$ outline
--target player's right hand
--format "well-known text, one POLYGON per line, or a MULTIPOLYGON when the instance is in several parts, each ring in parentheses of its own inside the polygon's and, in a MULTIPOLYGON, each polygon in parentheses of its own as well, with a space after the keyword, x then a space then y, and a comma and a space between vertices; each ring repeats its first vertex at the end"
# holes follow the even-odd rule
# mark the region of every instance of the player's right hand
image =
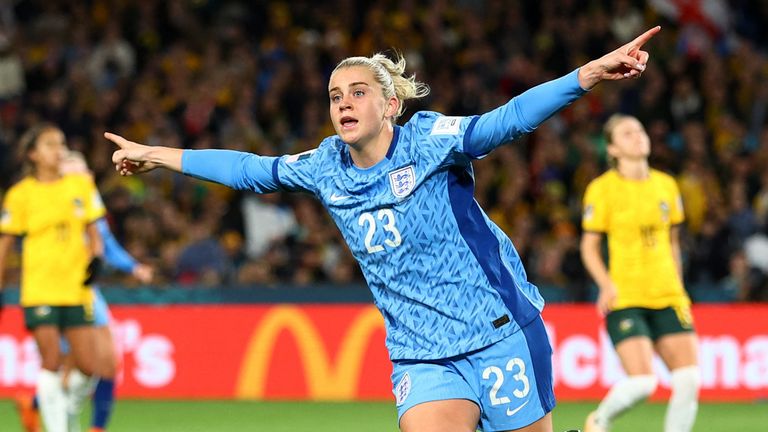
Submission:
POLYGON ((597 306, 598 311, 603 317, 613 310, 614 305, 616 298, 616 289, 612 282, 610 284, 600 287, 596 306, 597 306))
POLYGON ((159 165, 149 160, 148 154, 151 147, 127 140, 121 136, 106 131, 103 136, 117 145, 120 148, 114 152, 111 160, 115 164, 115 168, 121 175, 126 176, 146 172, 158 167, 159 165))

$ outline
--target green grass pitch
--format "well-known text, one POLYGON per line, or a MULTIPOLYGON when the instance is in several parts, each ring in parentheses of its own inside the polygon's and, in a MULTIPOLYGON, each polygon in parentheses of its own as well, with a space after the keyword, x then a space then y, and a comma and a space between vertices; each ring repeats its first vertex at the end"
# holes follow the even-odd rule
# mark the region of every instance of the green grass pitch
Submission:
MULTIPOLYGON (((267 432, 336 432, 353 431, 376 432, 397 432, 395 405, 389 402, 324 403, 308 402, 188 401, 168 401, 120 400, 117 405, 109 431, 114 432, 140 431, 145 432, 262 431, 267 432)), ((760 432, 768 430, 768 403, 720 404, 702 403, 694 432, 760 432)), ((665 405, 656 403, 646 403, 634 409, 615 423, 614 431, 641 432, 662 430, 665 405)), ((573 428, 581 428, 583 420, 588 412, 595 407, 595 403, 559 403, 554 412, 554 432, 561 432, 573 428)), ((0 430, 7 432, 21 431, 12 400, 0 400, 0 430)), ((87 425, 87 413, 83 414, 83 424, 87 425)))

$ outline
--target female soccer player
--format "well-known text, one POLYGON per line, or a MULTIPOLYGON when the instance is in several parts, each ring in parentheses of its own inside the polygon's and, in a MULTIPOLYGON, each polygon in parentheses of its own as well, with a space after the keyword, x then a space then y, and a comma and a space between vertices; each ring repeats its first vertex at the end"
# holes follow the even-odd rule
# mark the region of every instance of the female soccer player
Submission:
MULTIPOLYGON (((111 319, 107 303, 97 286, 93 284, 94 298, 94 324, 96 335, 96 357, 101 367, 101 374, 98 378, 92 397, 93 404, 90 432, 101 432, 105 430, 113 408, 118 361, 111 331, 109 327, 111 319)), ((119 243, 112 233, 106 219, 102 217, 96 223, 104 244, 104 259, 107 264, 121 271, 132 275, 142 283, 146 284, 151 281, 154 273, 152 267, 136 261, 119 243)), ((71 174, 93 177, 82 154, 70 151, 62 162, 61 171, 64 175, 71 174)), ((69 411, 69 432, 79 431, 79 419, 83 399, 90 394, 73 395, 70 396, 69 411)), ((79 373, 75 368, 74 373, 79 373)))
MULTIPOLYGON (((107 303, 97 287, 94 283, 91 287, 94 293, 93 312, 96 337, 96 349, 93 354, 100 367, 101 373, 94 388, 86 384, 73 386, 84 390, 80 393, 67 392, 68 432, 76 432, 80 430, 80 415, 83 403, 87 397, 92 396, 93 405, 90 432, 100 432, 105 430, 114 405, 115 383, 118 362, 111 331, 109 327, 111 319, 107 303)), ((104 244, 104 259, 107 264, 121 271, 132 275, 145 284, 151 281, 154 271, 150 266, 136 261, 118 242, 110 230, 106 219, 102 217, 95 222, 104 244)), ((17 405, 25 432, 39 432, 39 398, 31 395, 17 397, 17 405)), ((83 175, 92 180, 92 175, 82 154, 70 150, 62 160, 60 169, 62 175, 83 175)), ((62 339, 61 351, 63 356, 62 375, 66 384, 81 383, 87 379, 72 363, 68 344, 62 339)))
MULTIPOLYGON (((84 176, 62 175, 58 168, 67 151, 64 135, 60 129, 48 123, 32 128, 23 135, 19 145, 29 174, 9 189, 4 200, 0 225, 0 288, 7 252, 16 236, 23 236, 22 255, 21 306, 23 306, 26 326, 32 332, 40 353, 41 367, 37 384, 37 392, 44 425, 49 432, 66 431, 67 423, 65 393, 58 372, 61 362, 60 337, 62 333, 69 342, 75 366, 86 375, 99 374, 98 365, 92 353, 96 347, 93 323, 93 293, 87 283, 89 263, 103 254, 103 243, 95 223, 105 212, 92 181, 84 176)), ((79 391, 70 385, 69 391, 79 391)))
POLYGON ((585 429, 589 432, 607 431, 616 417, 655 391, 658 382, 651 366, 655 349, 671 372, 672 393, 665 421, 665 432, 686 432, 692 429, 696 415, 699 383, 699 372, 697 364, 697 339, 694 332, 689 300, 682 283, 679 229, 684 217, 680 193, 673 178, 649 167, 650 140, 641 123, 634 116, 614 115, 607 122, 604 128, 609 156, 616 161, 615 167, 591 182, 585 192, 581 249, 583 262, 600 289, 597 304, 600 313, 606 315, 606 326, 627 377, 615 384, 596 410, 588 417, 585 429), (608 237, 610 272, 606 268, 600 249, 603 233, 608 237))
POLYGON ((106 132, 105 137, 121 147, 112 155, 117 170, 124 176, 163 167, 232 187, 264 193, 281 190, 310 192, 325 205, 359 263, 387 326, 387 348, 394 365, 392 381, 402 431, 456 431, 495 430, 552 431, 551 414, 554 402, 551 378, 551 350, 540 314, 544 302, 536 287, 530 284, 512 242, 489 220, 473 198, 472 160, 483 156, 495 148, 535 129, 539 124, 601 81, 639 77, 649 57, 640 47, 660 30, 657 26, 622 47, 558 79, 531 89, 500 107, 481 116, 449 117, 433 112, 418 112, 403 126, 395 125, 406 100, 427 95, 428 87, 404 75, 404 59, 393 62, 382 55, 346 58, 337 65, 329 81, 330 116, 337 135, 324 139, 316 149, 292 156, 270 157, 224 150, 183 151, 171 148, 145 146, 106 132))

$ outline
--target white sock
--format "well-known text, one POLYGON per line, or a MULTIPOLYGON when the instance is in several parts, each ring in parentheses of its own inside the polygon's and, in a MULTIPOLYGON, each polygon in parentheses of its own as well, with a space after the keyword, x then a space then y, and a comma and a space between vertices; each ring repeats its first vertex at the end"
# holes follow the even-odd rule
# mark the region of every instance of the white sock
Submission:
POLYGON ((67 388, 65 392, 66 398, 67 421, 68 425, 68 432, 78 432, 81 430, 80 417, 85 400, 89 397, 92 392, 96 380, 85 375, 77 369, 73 369, 69 374, 67 382, 67 388))
POLYGON ((672 391, 666 414, 664 432, 688 432, 692 430, 696 417, 698 406, 698 396, 700 384, 700 374, 698 366, 689 366, 676 369, 671 373, 671 383, 672 391))
POLYGON ((633 406, 653 394, 656 389, 658 381, 655 375, 637 375, 630 376, 616 383, 601 402, 596 411, 595 422, 604 429, 608 429, 614 419, 633 406))
POLYGON ((45 369, 41 369, 38 375, 37 386, 38 403, 42 419, 47 432, 67 432, 67 421, 66 404, 64 392, 61 380, 58 374, 52 371, 45 369))

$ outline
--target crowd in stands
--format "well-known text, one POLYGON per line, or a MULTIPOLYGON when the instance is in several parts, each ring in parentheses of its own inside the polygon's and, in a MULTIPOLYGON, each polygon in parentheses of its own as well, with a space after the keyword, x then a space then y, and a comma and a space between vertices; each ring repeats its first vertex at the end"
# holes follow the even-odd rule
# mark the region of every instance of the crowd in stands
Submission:
POLYGON ((742 0, 696 2, 678 11, 679 2, 661 0, 641 1, 366 0, 288 1, 162 0, 125 1, 117 0, 0 2, 0 187, 4 190, 19 177, 16 140, 27 127, 45 119, 65 130, 70 148, 85 153, 109 212, 109 222, 117 238, 135 257, 156 267, 160 285, 221 286, 324 283, 361 284, 363 277, 329 217, 314 198, 300 194, 259 195, 235 191, 163 171, 135 177, 118 177, 110 161, 113 148, 101 135, 110 130, 135 141, 189 149, 226 148, 276 156, 315 148, 321 139, 334 133, 328 117, 327 80, 339 59, 397 48, 405 55, 411 72, 434 89, 429 97, 407 107, 403 122, 418 110, 432 110, 455 116, 485 113, 536 84, 564 75, 583 63, 617 47, 654 24, 664 28, 648 46, 652 59, 640 80, 599 86, 525 138, 475 163, 477 201, 510 236, 522 256, 532 282, 564 291, 566 299, 587 300, 592 285, 579 258, 581 201, 586 183, 608 168, 601 124, 616 111, 635 115, 645 124, 652 141, 651 165, 677 177, 687 213, 684 249, 687 284, 737 300, 768 300, 768 56, 768 8, 765 3, 742 0))

